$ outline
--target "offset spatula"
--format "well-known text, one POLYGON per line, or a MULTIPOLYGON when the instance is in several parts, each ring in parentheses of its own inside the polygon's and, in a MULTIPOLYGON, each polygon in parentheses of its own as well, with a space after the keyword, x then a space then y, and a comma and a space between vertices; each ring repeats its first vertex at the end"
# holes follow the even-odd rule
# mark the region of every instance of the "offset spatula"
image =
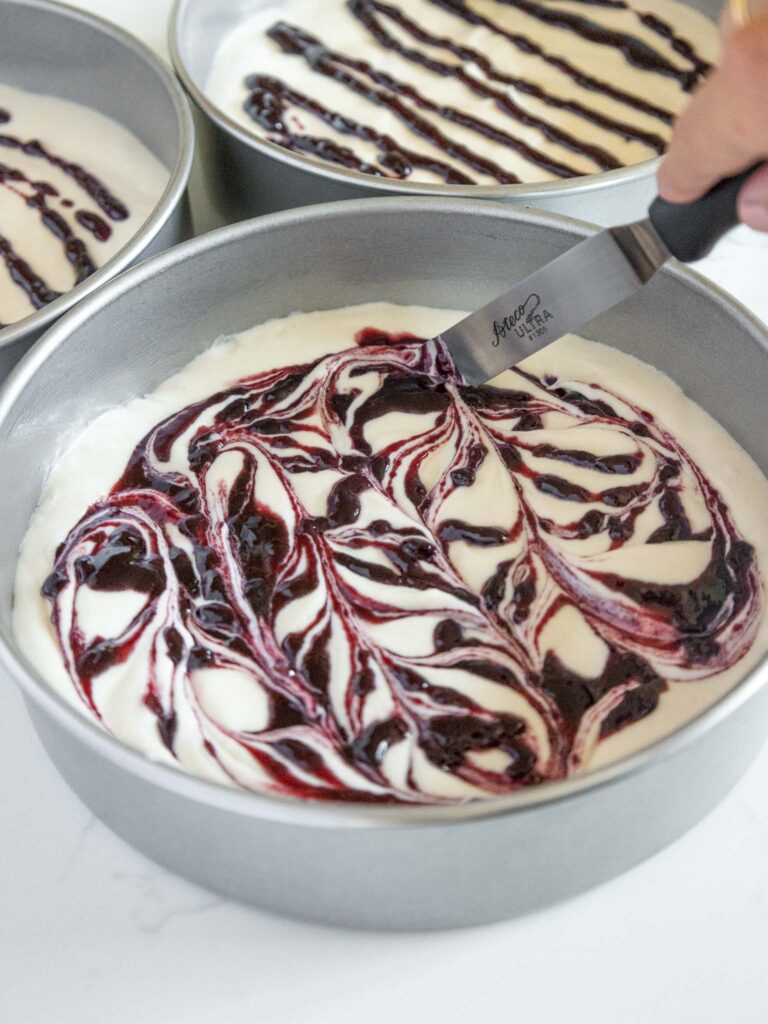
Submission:
POLYGON ((672 256, 685 263, 702 258, 728 230, 738 223, 737 200, 740 189, 757 167, 720 183, 703 198, 691 204, 671 204, 657 197, 650 207, 648 218, 637 223, 611 228, 584 241, 525 279, 506 293, 440 335, 440 340, 447 346, 460 373, 468 384, 481 384, 622 301, 647 282, 672 256))

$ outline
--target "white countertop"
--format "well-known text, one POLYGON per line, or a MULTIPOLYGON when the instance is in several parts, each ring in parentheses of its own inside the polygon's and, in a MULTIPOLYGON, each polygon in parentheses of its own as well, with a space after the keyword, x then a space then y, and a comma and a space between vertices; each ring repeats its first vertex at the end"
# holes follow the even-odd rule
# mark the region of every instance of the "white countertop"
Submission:
MULTIPOLYGON (((8 780, 0 805, 0 1020, 5 1024, 314 1024, 464 1024, 468 1022, 634 1024, 766 1023, 768 1014, 768 749, 717 811, 674 846, 619 879, 556 908, 509 923, 461 932, 407 935, 350 933, 282 920, 222 900, 173 877, 132 851, 95 820, 66 788, 44 756, 16 692, 4 680, 0 684, 0 719, 3 723, 0 769, 8 780)), ((768 320, 768 241, 741 228, 708 259, 705 269, 768 320)), ((123 24, 163 52, 169 0, 85 0, 77 4, 123 24)))

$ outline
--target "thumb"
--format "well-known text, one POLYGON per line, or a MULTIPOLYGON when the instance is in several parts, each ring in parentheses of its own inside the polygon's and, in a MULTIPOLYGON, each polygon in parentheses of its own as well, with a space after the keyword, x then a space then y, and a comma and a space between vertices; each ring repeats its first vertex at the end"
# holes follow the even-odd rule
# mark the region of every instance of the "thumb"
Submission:
POLYGON ((754 173, 741 190, 738 210, 740 219, 749 226, 759 231, 768 232, 768 163, 754 173))

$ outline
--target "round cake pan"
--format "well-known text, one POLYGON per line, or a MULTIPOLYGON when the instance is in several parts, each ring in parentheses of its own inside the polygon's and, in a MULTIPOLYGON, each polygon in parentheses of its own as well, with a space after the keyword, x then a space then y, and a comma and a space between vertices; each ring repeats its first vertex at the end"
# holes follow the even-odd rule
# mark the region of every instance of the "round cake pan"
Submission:
MULTIPOLYGON (((768 665, 764 662, 714 707, 678 732, 638 755, 591 774, 461 806, 375 806, 304 802, 223 788, 151 762, 109 736, 54 694, 26 663, 10 632, 16 555, 57 449, 104 409, 149 391, 222 335, 289 313, 378 300, 473 309, 591 233, 591 228, 561 218, 485 202, 409 198, 353 201, 278 214, 211 233, 146 262, 86 299, 52 328, 7 381, 0 396, 0 517, 0 670, 22 688, 33 722, 52 760, 77 794, 114 831, 160 864, 229 897, 299 917, 348 925, 407 929, 461 926, 500 919, 573 895, 631 867, 673 840, 710 810, 742 774, 764 741, 768 720, 768 665)), ((768 383, 768 334, 728 297, 688 271, 669 268, 629 302, 594 322, 584 333, 610 341, 667 372, 720 421, 768 473, 768 435, 763 424, 768 383)))
POLYGON ((186 189, 194 153, 194 126, 186 99, 169 69, 142 43, 106 21, 48 0, 0 0, 0 81, 11 86, 80 103, 109 117, 135 134, 168 169, 170 178, 150 217, 122 250, 82 284, 19 322, 0 329, 0 379, 4 378, 17 360, 59 316, 86 295, 140 259, 164 250, 191 235, 186 189))
MULTIPOLYGON (((204 88, 217 50, 222 40, 253 14, 270 6, 279 18, 279 0, 175 0, 169 31, 169 46, 176 72, 193 101, 198 137, 198 159, 192 193, 193 210, 198 231, 267 213, 315 203, 383 195, 416 195, 489 199, 547 210, 607 226, 644 217, 656 191, 657 159, 613 171, 535 184, 484 186, 458 186, 391 181, 382 187, 382 179, 320 162, 256 137, 219 109, 208 99, 204 88)), ((691 7, 716 20, 722 5, 721 0, 688 0, 691 7)))

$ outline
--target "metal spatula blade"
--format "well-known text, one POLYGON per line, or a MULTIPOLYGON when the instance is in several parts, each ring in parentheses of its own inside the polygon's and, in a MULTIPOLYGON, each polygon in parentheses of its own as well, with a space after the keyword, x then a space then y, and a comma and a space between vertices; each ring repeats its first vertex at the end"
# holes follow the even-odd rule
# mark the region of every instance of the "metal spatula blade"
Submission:
POLYGON ((651 277, 670 255, 649 220, 635 225, 604 231, 577 245, 521 282, 509 291, 442 334, 439 338, 448 348, 457 368, 467 382, 474 385, 485 382, 630 296, 651 277), (636 240, 634 252, 631 244, 624 248, 619 239, 624 237, 636 240))
POLYGON ((692 204, 670 204, 658 197, 651 206, 648 219, 604 231, 584 241, 534 273, 501 296, 440 335, 466 383, 477 385, 485 382, 629 297, 649 280, 672 255, 686 263, 703 257, 724 233, 738 223, 737 202, 740 189, 754 171, 754 167, 740 175, 720 183, 703 198, 692 204))

